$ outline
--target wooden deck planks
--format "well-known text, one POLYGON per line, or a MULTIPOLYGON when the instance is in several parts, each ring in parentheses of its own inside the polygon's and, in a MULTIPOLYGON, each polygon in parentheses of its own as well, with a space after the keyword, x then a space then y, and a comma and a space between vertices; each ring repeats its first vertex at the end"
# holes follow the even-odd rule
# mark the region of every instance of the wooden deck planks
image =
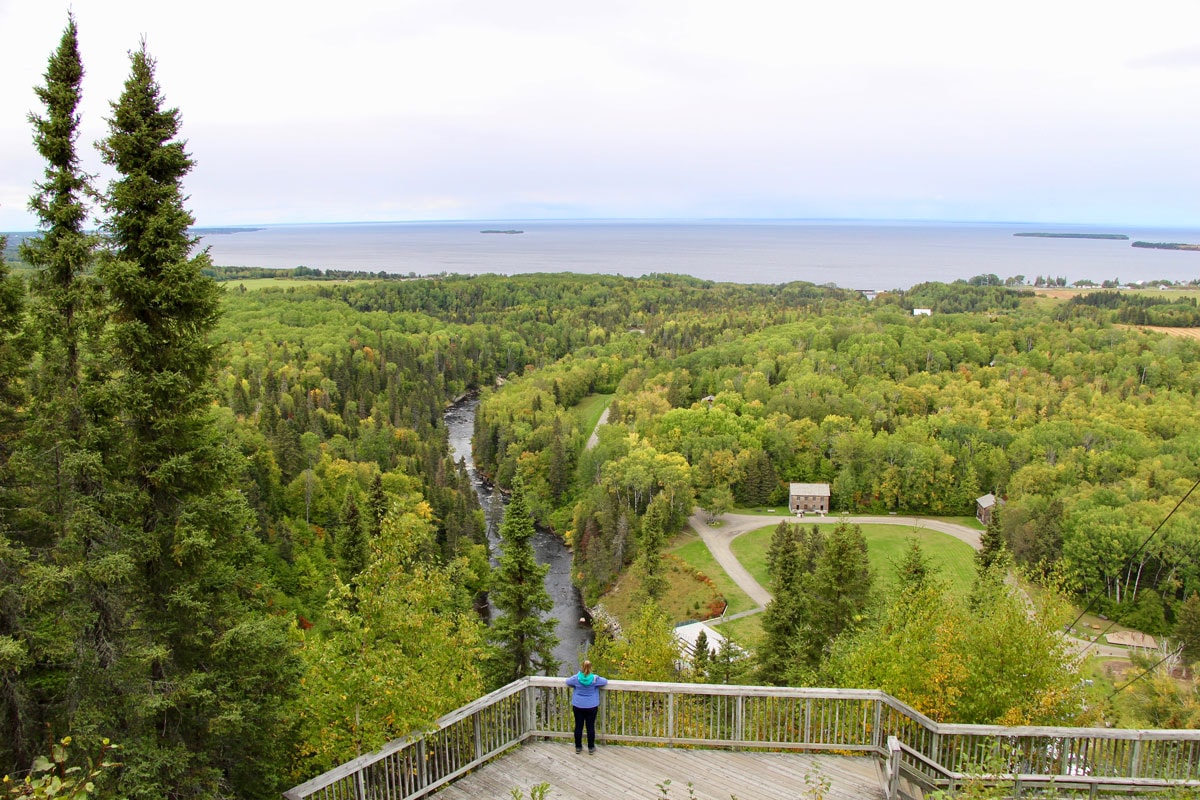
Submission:
POLYGON ((509 800, 512 788, 520 788, 527 798, 530 787, 545 782, 552 786, 547 800, 607 800, 626 797, 647 800, 663 797, 658 785, 670 778, 669 798, 676 800, 750 800, 795 799, 818 795, 805 784, 806 773, 815 781, 822 775, 830 780, 830 789, 822 795, 827 800, 881 800, 884 796, 874 758, 807 754, 661 748, 609 745, 600 747, 596 755, 576 754, 568 741, 540 741, 522 745, 436 793, 435 800, 509 800), (687 793, 691 781, 694 794, 687 793))

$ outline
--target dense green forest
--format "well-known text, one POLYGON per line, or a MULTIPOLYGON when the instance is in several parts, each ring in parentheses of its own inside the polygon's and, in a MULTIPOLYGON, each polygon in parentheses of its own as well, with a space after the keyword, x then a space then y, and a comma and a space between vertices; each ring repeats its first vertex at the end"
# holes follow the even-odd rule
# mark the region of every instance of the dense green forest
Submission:
POLYGON ((674 525, 705 494, 730 486, 738 506, 781 504, 789 481, 829 481, 836 511, 973 515, 975 498, 989 491, 1006 498, 1004 535, 1018 564, 1059 579, 1084 598, 1098 593, 1100 608, 1156 634, 1169 631, 1180 603, 1200 587, 1200 541, 1193 535, 1198 511, 1182 507, 1143 551, 1136 548, 1196 479, 1198 351, 1195 341, 1119 329, 1090 317, 1041 310, 1008 289, 926 285, 880 298, 870 307, 860 300, 830 297, 802 319, 746 330, 658 358, 648 345, 619 379, 608 431, 576 467, 595 477, 575 484, 580 495, 565 497, 563 487, 545 479, 575 430, 557 398, 570 380, 593 386, 599 358, 572 358, 487 395, 478 418, 478 460, 501 481, 523 472, 545 521, 575 538, 588 595, 596 597, 634 553, 638 521, 655 495, 670 494, 674 525), (912 305, 971 309, 914 319, 906 308, 912 305))
MULTIPOLYGON (((641 609, 620 637, 600 634, 591 658, 610 677, 881 686, 941 720, 1022 723, 1094 721, 1102 711, 1082 698, 1053 602, 1035 611, 1002 580, 1010 563, 1151 634, 1199 626, 1200 548, 1195 504, 1170 511, 1195 482, 1200 451, 1200 343, 1117 327, 1121 314, 1158 306, 1100 300, 1054 308, 990 279, 921 285, 872 300, 830 286, 720 284, 667 274, 633 278, 558 274, 369 280, 222 292, 206 253, 196 250, 181 182, 193 166, 144 48, 137 50, 99 151, 116 176, 107 187, 92 187, 75 152, 81 67, 73 20, 49 63, 33 129, 47 171, 32 195, 41 233, 20 243, 21 275, 0 261, 0 773, 23 774, 68 735, 81 758, 120 747, 95 778, 111 797, 264 797, 417 728, 512 677, 550 668, 544 596, 512 588, 541 580, 527 545, 533 520, 561 534, 575 549, 575 579, 590 603, 629 570, 640 576, 641 609), (861 531, 780 526, 769 553, 775 601, 764 614, 765 645, 748 659, 730 649, 681 673, 664 610, 661 549, 694 509, 783 503, 788 481, 829 481, 836 511, 966 515, 985 491, 1007 498, 970 597, 951 597, 916 545, 897 569, 899 589, 886 598, 874 590, 861 531), (497 569, 490 567, 483 517, 464 468, 449 458, 443 412, 454 399, 480 392, 474 444, 479 471, 514 496, 497 569), (609 422, 591 449, 581 400, 612 394, 609 422), (482 601, 489 592, 501 616, 489 624, 482 601)), ((1155 318, 1191 319, 1183 302, 1155 318)))

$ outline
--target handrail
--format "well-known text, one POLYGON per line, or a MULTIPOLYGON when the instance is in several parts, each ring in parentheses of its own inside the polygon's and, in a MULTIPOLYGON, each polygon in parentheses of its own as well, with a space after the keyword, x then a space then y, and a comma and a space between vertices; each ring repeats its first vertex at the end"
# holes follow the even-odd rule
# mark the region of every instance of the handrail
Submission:
MULTIPOLYGON (((1200 731, 940 724, 879 690, 798 688, 626 681, 612 680, 605 689, 598 724, 598 738, 609 742, 794 750, 859 751, 885 760, 888 768, 887 796, 894 798, 902 776, 927 787, 953 788, 972 776, 988 773, 988 779, 1029 786, 1049 784, 1113 791, 1133 788, 1200 785, 1200 731)), ((527 677, 488 694, 440 718, 426 731, 401 738, 285 792, 286 800, 416 800, 532 737, 568 738, 573 734, 569 691, 561 678, 527 677)))

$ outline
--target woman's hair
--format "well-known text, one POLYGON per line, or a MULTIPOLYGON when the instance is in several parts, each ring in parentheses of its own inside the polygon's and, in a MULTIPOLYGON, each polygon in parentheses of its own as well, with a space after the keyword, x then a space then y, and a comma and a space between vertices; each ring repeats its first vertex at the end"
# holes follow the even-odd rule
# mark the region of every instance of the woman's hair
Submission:
POLYGON ((581 665, 581 670, 583 674, 590 674, 592 670, 592 665, 590 660, 584 660, 581 665))

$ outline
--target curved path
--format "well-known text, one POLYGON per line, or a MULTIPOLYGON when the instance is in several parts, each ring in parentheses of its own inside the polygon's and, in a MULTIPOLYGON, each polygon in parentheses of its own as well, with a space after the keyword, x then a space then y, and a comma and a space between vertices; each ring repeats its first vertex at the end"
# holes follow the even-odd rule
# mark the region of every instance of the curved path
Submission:
POLYGON ((590 450, 594 448, 598 443, 598 432, 601 426, 607 423, 611 406, 605 407, 587 441, 585 449, 590 450))
MULTIPOLYGON (((771 593, 757 581, 732 553, 731 542, 742 534, 784 521, 805 524, 836 524, 843 521, 853 524, 885 524, 928 529, 947 534, 968 544, 976 550, 980 548, 980 531, 967 526, 942 520, 905 516, 807 516, 800 518, 789 514, 774 516, 727 514, 722 516, 724 523, 719 529, 707 524, 707 513, 697 508, 688 520, 690 524, 731 579, 759 606, 755 609, 726 617, 726 621, 761 612, 772 598, 771 593)), ((1087 650, 1101 656, 1129 658, 1130 650, 1121 647, 1089 642, 1073 637, 1069 637, 1079 652, 1087 650)))
POLYGON ((759 605, 764 606, 771 601, 771 595, 741 564, 732 553, 731 542, 741 534, 783 521, 804 524, 836 524, 844 520, 852 524, 888 524, 933 530, 953 536, 976 549, 980 548, 980 532, 960 524, 917 517, 885 516, 808 516, 801 518, 788 514, 769 516, 730 514, 723 515, 724 524, 717 529, 707 524, 705 511, 696 510, 689 519, 691 526, 699 535, 715 558, 739 587, 759 605))

